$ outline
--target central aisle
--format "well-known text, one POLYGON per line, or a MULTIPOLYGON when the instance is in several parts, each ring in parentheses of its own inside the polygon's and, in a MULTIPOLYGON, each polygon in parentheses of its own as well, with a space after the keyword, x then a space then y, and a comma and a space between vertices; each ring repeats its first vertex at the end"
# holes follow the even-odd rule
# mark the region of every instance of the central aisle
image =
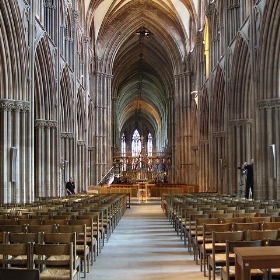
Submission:
POLYGON ((186 279, 190 280, 194 279, 199 280, 206 279, 200 271, 200 267, 193 260, 193 255, 189 255, 186 248, 183 243, 177 235, 161 209, 160 204, 155 205, 147 204, 138 204, 136 205, 131 205, 131 208, 127 210, 109 240, 105 245, 93 266, 91 266, 89 275, 86 275, 88 279, 92 280, 96 279, 101 280, 116 280, 120 279, 125 280, 152 280, 161 279, 159 280, 172 279, 177 280, 186 279))

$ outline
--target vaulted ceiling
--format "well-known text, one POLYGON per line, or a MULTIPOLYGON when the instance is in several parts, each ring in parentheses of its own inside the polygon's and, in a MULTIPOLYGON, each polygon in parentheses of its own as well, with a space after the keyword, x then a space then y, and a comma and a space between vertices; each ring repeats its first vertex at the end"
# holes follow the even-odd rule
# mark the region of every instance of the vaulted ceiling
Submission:
POLYGON ((89 33, 93 42, 95 54, 101 62, 98 66, 98 71, 113 74, 112 91, 113 103, 115 115, 115 124, 118 129, 116 139, 124 132, 128 138, 135 128, 139 129, 140 134, 145 135, 150 131, 155 139, 161 135, 161 143, 167 136, 168 100, 174 93, 174 75, 184 72, 184 60, 189 51, 193 48, 197 32, 203 23, 201 12, 204 8, 204 1, 198 0, 100 0, 92 1, 88 0, 85 4, 88 23, 90 27, 89 33))

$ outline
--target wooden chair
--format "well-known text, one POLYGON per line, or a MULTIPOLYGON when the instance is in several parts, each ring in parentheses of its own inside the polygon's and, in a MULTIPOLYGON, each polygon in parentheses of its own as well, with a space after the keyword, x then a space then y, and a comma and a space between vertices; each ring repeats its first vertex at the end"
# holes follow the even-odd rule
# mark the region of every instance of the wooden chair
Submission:
POLYGON ((58 225, 57 228, 57 232, 60 233, 71 233, 75 232, 77 237, 77 241, 76 252, 79 257, 81 258, 80 267, 84 272, 84 276, 86 279, 86 273, 89 272, 89 263, 90 249, 88 245, 87 246, 86 233, 86 224, 80 224, 76 225, 58 225))
POLYGON ((40 274, 38 269, 23 269, 17 268, 19 269, 0 269, 0 280, 12 280, 10 279, 17 280, 17 279, 24 280, 40 280, 40 274))
POLYGON ((113 231, 112 217, 110 217, 110 204, 104 205, 106 204, 102 204, 97 207, 91 207, 91 211, 100 211, 100 222, 101 220, 100 226, 103 227, 105 236, 106 236, 106 240, 108 241, 113 231))
POLYGON ((88 211, 87 213, 77 216, 77 220, 86 219, 92 219, 92 229, 93 235, 97 242, 97 250, 96 255, 98 256, 101 251, 103 240, 101 239, 105 236, 102 237, 102 230, 100 226, 99 212, 90 212, 88 211))
POLYGON ((31 269, 32 267, 31 252, 32 252, 31 243, 20 243, 14 244, 0 243, 0 255, 2 255, 2 258, 0 258, 0 264, 1 264, 3 268, 11 268, 18 267, 27 269, 31 269))
MULTIPOLYGON (((42 244, 62 244, 73 243, 73 253, 74 269, 78 270, 78 269, 80 265, 80 257, 77 255, 76 250, 77 245, 76 232, 70 233, 48 233, 40 232, 39 235, 39 243, 42 244)), ((60 259, 60 257, 58 256, 51 256, 47 259, 50 261, 52 260, 55 261, 60 259)), ((61 260, 65 260, 65 256, 63 256, 61 260)))
POLYGON ((86 243, 89 247, 90 251, 90 255, 91 265, 93 265, 93 262, 96 261, 97 251, 97 240, 94 235, 94 225, 93 227, 94 222, 93 218, 87 218, 85 219, 69 220, 69 225, 86 225, 86 243))
MULTIPOLYGON (((195 228, 194 233, 190 232, 192 240, 188 242, 192 243, 194 255, 194 260, 195 260, 197 264, 200 256, 200 252, 199 250, 201 245, 203 241, 203 225, 206 224, 215 224, 219 223, 219 219, 217 218, 210 218, 210 215, 208 214, 201 214, 203 215, 207 215, 207 217, 196 217, 195 222, 195 228)), ((200 262, 201 266, 201 272, 202 270, 202 265, 200 262)))
POLYGON ((188 252, 191 252, 191 249, 192 247, 194 252, 193 238, 195 236, 196 232, 196 219, 203 218, 210 218, 210 214, 189 214, 188 219, 188 224, 185 226, 184 231, 184 245, 188 244, 188 252))
POLYGON ((228 223, 224 224, 204 224, 203 227, 203 239, 202 243, 200 247, 200 260, 202 261, 201 266, 203 262, 203 268, 204 276, 206 276, 206 266, 208 258, 208 256, 212 251, 212 233, 213 231, 220 232, 231 231, 232 229, 232 224, 228 223))
POLYGON ((185 226, 187 225, 186 220, 187 222, 186 211, 186 210, 190 210, 194 208, 194 206, 193 205, 189 205, 184 203, 180 204, 178 204, 178 213, 176 221, 176 223, 175 227, 178 227, 178 234, 180 231, 181 236, 181 240, 183 239, 183 235, 185 231, 185 226))
MULTIPOLYGON (((262 246, 262 242, 261 240, 251 241, 235 241, 227 240, 226 243, 226 262, 225 266, 222 266, 221 271, 221 279, 224 280, 228 280, 235 279, 235 264, 234 266, 235 260, 235 255, 233 249, 236 247, 255 247, 262 246)), ((258 269, 252 269, 251 271, 251 275, 254 276, 250 279, 261 280, 263 276, 263 274, 262 270, 258 269)))
POLYGON ((210 280, 211 278, 211 274, 213 275, 213 279, 215 280, 216 271, 216 267, 218 266, 220 267, 226 264, 226 253, 225 255, 226 247, 226 242, 227 240, 232 241, 244 241, 245 239, 245 231, 230 231, 222 232, 212 231, 212 252, 208 257, 208 279, 210 280))
POLYGON ((33 247, 33 253, 39 257, 33 262, 36 267, 40 270, 40 280, 48 280, 50 279, 63 280, 67 279, 72 280, 79 280, 79 272, 74 268, 73 249, 73 243, 61 244, 41 244, 35 243, 33 247), (59 260, 55 260, 55 256, 57 256, 59 260), (49 258, 52 256, 52 259, 49 258))
MULTIPOLYGON (((279 280, 280 278, 280 268, 271 268, 273 269, 268 270, 268 279, 277 279, 279 280)), ((280 246, 280 239, 275 240, 271 239, 269 239, 267 243, 268 246, 280 246)))

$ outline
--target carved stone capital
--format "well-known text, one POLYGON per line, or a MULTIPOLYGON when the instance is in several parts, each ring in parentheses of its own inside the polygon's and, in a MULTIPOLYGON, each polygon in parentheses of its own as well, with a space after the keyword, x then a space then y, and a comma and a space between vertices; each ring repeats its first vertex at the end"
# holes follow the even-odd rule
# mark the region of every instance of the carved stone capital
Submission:
POLYGON ((3 99, 1 100, 0 101, 0 110, 3 111, 21 111, 25 112, 30 110, 30 102, 26 101, 18 100, 7 99, 3 99))
POLYGON ((209 140, 205 139, 201 139, 203 140, 200 140, 200 144, 203 145, 208 145, 209 144, 209 140))
POLYGON ((57 121, 53 120, 48 120, 39 119, 35 120, 35 128, 45 128, 43 127, 52 128, 57 128, 57 121))
POLYGON ((219 131, 215 132, 212 132, 212 137, 215 138, 226 138, 227 136, 227 132, 225 131, 219 131))
POLYGON ((78 140, 77 142, 77 146, 86 146, 86 141, 84 140, 78 140))
POLYGON ((239 0, 234 0, 232 4, 230 5, 228 5, 227 9, 236 9, 240 7, 240 5, 239 0))
POLYGON ((276 109, 280 108, 280 98, 272 98, 274 99, 269 99, 261 100, 257 101, 258 108, 261 110, 272 108, 278 108, 276 109))
POLYGON ((252 126, 252 119, 238 119, 234 120, 230 120, 229 122, 229 126, 231 127, 236 126, 252 126))
POLYGON ((74 133, 70 132, 61 132, 60 135, 61 138, 74 138, 74 133))

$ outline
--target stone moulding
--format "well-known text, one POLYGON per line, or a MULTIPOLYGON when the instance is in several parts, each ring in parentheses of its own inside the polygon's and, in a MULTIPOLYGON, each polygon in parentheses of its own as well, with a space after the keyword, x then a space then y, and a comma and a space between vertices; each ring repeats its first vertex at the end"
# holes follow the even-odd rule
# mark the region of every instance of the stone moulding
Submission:
POLYGON ((220 131, 216 132, 212 132, 213 139, 214 138, 226 138, 227 136, 227 132, 225 131, 220 131))
POLYGON ((30 102, 28 101, 19 100, 5 99, 1 99, 0 102, 0 111, 29 111, 30 109, 30 102))
POLYGON ((39 119, 35 120, 35 128, 41 128, 45 127, 50 128, 57 128, 57 121, 51 120, 46 120, 39 119))
POLYGON ((272 98, 274 99, 269 99, 261 100, 257 101, 258 108, 261 110, 275 108, 280 108, 280 98, 272 98))
POLYGON ((61 132, 60 134, 61 138, 74 138, 74 133, 70 132, 61 132))
POLYGON ((247 125, 252 126, 252 121, 254 120, 250 119, 238 119, 234 120, 230 120, 229 122, 229 126, 231 127, 236 126, 243 126, 247 125))
POLYGON ((86 141, 84 140, 78 140, 77 143, 78 146, 86 146, 86 141))

